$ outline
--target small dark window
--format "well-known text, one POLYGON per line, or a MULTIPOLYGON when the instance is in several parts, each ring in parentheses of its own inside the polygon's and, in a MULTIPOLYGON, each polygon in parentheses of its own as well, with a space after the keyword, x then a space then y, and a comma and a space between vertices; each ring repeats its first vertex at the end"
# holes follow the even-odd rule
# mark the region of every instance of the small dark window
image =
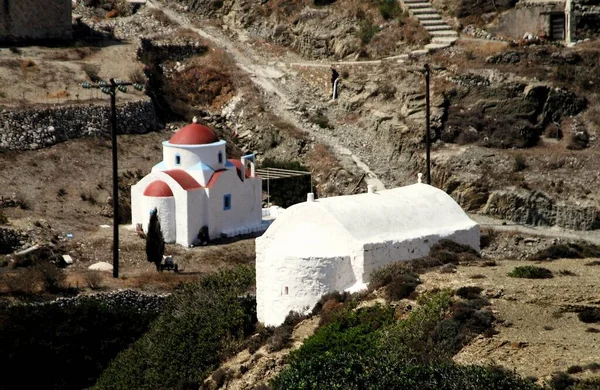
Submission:
POLYGON ((289 294, 289 290, 287 286, 285 288, 285 295, 288 295, 289 294))
POLYGON ((230 210, 231 208, 231 194, 228 194, 224 195, 224 205, 223 209, 226 210, 230 210))
POLYGON ((176 155, 175 158, 175 164, 177 165, 181 165, 181 157, 180 155, 176 155))
POLYGON ((223 156, 222 151, 219 151, 218 154, 218 163, 221 164, 223 163, 223 156))

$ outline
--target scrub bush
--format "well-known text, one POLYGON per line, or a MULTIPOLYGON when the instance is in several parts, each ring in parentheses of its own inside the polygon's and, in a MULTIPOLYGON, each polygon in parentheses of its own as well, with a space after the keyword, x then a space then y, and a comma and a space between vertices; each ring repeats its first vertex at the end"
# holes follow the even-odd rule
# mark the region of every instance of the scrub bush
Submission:
POLYGON ((507 275, 511 277, 520 278, 539 279, 552 278, 553 274, 551 270, 542 267, 532 266, 520 266, 515 268, 507 275))
POLYGON ((231 356, 244 346, 244 339, 255 332, 256 316, 256 304, 255 299, 245 295, 249 287, 255 284, 254 268, 240 267, 207 276, 197 282, 184 285, 170 297, 162 314, 153 324, 150 330, 130 348, 117 356, 103 373, 95 385, 95 389, 140 389, 199 388, 204 379, 225 359, 231 356))
POLYGON ((80 299, 76 305, 56 304, 15 306, 0 310, 0 364, 2 368, 3 382, 0 388, 47 389, 81 389, 90 387, 113 358, 147 331, 150 324, 157 316, 158 312, 154 310, 142 311, 128 305, 107 305, 98 300, 80 299), (23 375, 23 367, 35 367, 31 375, 23 375))
POLYGON ((486 390, 517 390, 542 389, 536 385, 498 367, 465 366, 455 365, 448 357, 434 357, 433 351, 445 347, 435 343, 446 342, 446 335, 454 336, 461 327, 458 322, 444 318, 450 307, 452 294, 446 291, 436 294, 426 294, 420 301, 422 305, 410 315, 408 319, 396 323, 392 308, 377 306, 355 310, 346 310, 333 322, 319 329, 305 341, 304 345, 290 354, 289 365, 271 383, 274 389, 284 389, 288 390, 329 388, 334 389, 419 389, 453 390, 457 389, 486 390), (423 349, 424 344, 431 348, 423 349))

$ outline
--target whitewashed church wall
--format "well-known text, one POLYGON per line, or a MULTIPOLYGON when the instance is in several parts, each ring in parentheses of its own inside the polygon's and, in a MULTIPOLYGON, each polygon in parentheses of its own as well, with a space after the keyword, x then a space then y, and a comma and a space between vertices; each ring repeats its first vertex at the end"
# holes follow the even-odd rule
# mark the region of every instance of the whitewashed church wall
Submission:
POLYGON ((352 269, 350 257, 346 256, 324 258, 320 257, 300 258, 291 256, 281 257, 269 250, 263 251, 257 245, 257 261, 256 265, 257 277, 257 318, 267 326, 276 326, 281 324, 290 311, 303 312, 307 310, 311 310, 324 294, 334 291, 342 291, 356 282, 352 269))
POLYGON ((368 244, 364 246, 364 281, 368 282, 373 271, 386 265, 399 261, 405 261, 419 258, 428 255, 431 247, 442 239, 449 239, 461 244, 468 245, 479 252, 479 242, 480 234, 478 225, 468 229, 457 230, 449 234, 431 234, 413 238, 394 241, 388 241, 380 243, 368 244))
POLYGON ((215 170, 224 169, 227 160, 225 148, 226 148, 226 141, 220 141, 212 144, 200 145, 187 145, 171 144, 166 140, 163 144, 163 161, 168 169, 187 169, 201 162, 215 170), (219 150, 222 154, 222 160, 219 165, 218 158, 219 150), (180 165, 176 165, 176 157, 180 156, 180 165))
POLYGON ((188 213, 186 217, 188 229, 187 234, 187 241, 186 246, 190 246, 197 237, 202 227, 206 225, 208 226, 208 209, 207 211, 208 197, 205 190, 196 190, 188 192, 187 203, 188 213))
POLYGON ((143 208, 146 210, 145 214, 142 210, 143 218, 143 227, 145 232, 148 232, 150 213, 155 207, 157 210, 159 219, 164 240, 167 243, 174 243, 176 240, 176 225, 175 221, 176 215, 175 201, 174 197, 155 197, 143 196, 143 202, 142 200, 143 208))

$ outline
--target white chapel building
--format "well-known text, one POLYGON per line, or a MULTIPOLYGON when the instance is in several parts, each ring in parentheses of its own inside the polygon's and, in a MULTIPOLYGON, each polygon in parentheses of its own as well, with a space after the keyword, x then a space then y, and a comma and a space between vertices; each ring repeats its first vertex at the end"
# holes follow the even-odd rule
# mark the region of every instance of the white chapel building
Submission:
POLYGON ((253 155, 242 156, 240 160, 226 158, 226 142, 218 138, 212 129, 197 122, 195 117, 194 122, 178 130, 168 141, 163 141, 163 161, 154 166, 151 172, 131 188, 132 210, 132 222, 134 226, 141 224, 143 230, 147 231, 151 211, 156 207, 165 242, 176 243, 189 247, 197 241, 200 232, 203 227, 207 228, 210 239, 233 236, 263 230, 262 223, 262 187, 261 178, 255 175, 255 160, 253 155))
POLYGON ((480 227, 468 217, 461 208, 447 193, 429 185, 419 183, 403 187, 375 192, 371 186, 368 193, 346 196, 333 197, 316 200, 309 194, 308 201, 292 206, 279 215, 263 235, 256 239, 257 312, 259 321, 268 326, 280 325, 290 311, 303 312, 312 308, 324 294, 335 291, 355 291, 365 288, 373 270, 397 261, 414 259, 427 255, 432 245, 444 238, 467 245, 479 251, 480 227))

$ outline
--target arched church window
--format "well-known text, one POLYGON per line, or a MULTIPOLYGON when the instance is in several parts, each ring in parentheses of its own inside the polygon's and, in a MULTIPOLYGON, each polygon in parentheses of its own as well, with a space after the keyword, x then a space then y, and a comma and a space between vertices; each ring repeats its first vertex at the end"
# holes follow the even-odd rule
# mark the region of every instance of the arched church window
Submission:
POLYGON ((175 165, 181 165, 181 157, 178 153, 175 157, 175 165))
POLYGON ((222 151, 219 151, 218 154, 218 163, 221 164, 223 163, 223 156, 222 151))

